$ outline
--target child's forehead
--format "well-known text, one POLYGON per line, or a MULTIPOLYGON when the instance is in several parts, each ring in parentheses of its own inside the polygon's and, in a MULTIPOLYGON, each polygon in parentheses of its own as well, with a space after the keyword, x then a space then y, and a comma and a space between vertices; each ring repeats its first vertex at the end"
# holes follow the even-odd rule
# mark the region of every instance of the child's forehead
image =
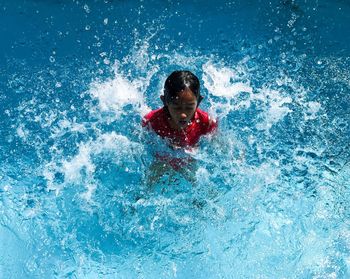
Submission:
POLYGON ((176 104, 181 103, 195 103, 197 100, 196 96, 192 93, 193 94, 180 94, 182 93, 175 95, 170 98, 169 102, 176 104))
POLYGON ((196 98, 196 95, 188 88, 186 88, 178 92, 172 96, 172 99, 177 99, 192 98, 196 98))

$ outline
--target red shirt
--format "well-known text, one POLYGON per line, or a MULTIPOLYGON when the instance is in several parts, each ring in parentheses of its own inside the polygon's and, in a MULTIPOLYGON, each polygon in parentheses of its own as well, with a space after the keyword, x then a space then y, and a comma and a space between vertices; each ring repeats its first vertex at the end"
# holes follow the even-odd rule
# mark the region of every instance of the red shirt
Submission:
POLYGON ((153 129, 157 134, 163 138, 167 138, 171 143, 181 147, 190 146, 194 146, 199 140, 201 136, 209 133, 213 131, 217 128, 216 120, 210 118, 210 116, 205 112, 197 108, 193 117, 190 124, 182 130, 177 130, 170 127, 168 120, 170 116, 164 108, 159 108, 161 109, 154 110, 149 113, 143 118, 142 125, 143 127, 147 126, 153 129))

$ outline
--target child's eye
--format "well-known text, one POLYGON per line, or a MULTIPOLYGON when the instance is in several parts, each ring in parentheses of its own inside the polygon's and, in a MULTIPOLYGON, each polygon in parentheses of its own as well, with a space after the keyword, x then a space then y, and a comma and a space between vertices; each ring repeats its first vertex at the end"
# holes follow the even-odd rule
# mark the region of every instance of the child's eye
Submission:
POLYGON ((176 106, 172 106, 172 109, 176 111, 182 111, 180 110, 190 111, 194 109, 196 107, 190 106, 186 107, 176 106))

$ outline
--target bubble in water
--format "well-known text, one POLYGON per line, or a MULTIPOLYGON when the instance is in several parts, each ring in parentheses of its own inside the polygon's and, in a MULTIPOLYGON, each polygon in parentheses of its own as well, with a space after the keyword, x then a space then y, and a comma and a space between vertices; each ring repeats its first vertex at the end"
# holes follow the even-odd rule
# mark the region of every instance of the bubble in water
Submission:
POLYGON ((49 59, 50 62, 53 63, 55 62, 55 58, 52 56, 50 56, 49 59))
POLYGON ((90 13, 90 9, 88 5, 86 4, 85 3, 84 7, 83 7, 86 13, 90 13))

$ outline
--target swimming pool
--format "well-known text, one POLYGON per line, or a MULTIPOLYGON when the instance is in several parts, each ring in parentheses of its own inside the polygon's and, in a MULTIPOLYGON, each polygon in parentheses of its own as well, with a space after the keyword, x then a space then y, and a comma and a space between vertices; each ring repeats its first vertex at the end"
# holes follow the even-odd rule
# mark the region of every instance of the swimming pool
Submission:
POLYGON ((346 1, 197 1, 19 1, 1 1, 0 116, 0 272, 1 278, 348 278, 350 274, 350 231, 349 227, 350 177, 350 124, 350 38, 348 28, 350 21, 350 4, 346 1), (200 77, 204 99, 201 106, 219 119, 219 132, 216 137, 203 139, 198 149, 190 152, 170 150, 164 142, 141 130, 141 115, 159 106, 163 83, 169 72, 180 68, 190 69, 200 77), (146 182, 155 151, 179 158, 191 158, 197 164, 187 172, 169 171, 152 187, 146 182))

